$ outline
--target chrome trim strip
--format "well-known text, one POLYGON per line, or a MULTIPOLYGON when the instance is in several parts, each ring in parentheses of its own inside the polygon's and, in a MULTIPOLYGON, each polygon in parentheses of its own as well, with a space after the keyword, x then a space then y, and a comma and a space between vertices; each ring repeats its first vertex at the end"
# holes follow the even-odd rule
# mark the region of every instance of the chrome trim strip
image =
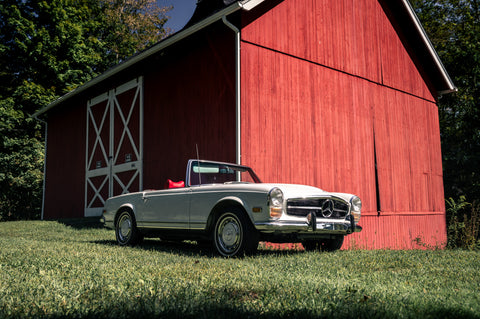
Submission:
MULTIPOLYGON (((287 209, 292 209, 309 210, 317 210, 321 208, 322 207, 316 206, 287 206, 287 209)), ((346 212, 348 215, 348 211, 336 208, 334 208, 333 211, 342 212, 346 212)))
POLYGON ((310 232, 319 234, 324 233, 339 233, 348 234, 352 233, 352 227, 350 222, 343 220, 340 222, 336 222, 321 220, 317 220, 316 226, 317 227, 315 232, 312 231, 312 227, 309 226, 307 222, 274 221, 270 222, 263 222, 255 223, 255 227, 262 232, 297 232, 310 232))
POLYGON ((138 228, 143 229, 178 229, 187 230, 189 229, 188 225, 180 223, 166 223, 162 222, 156 223, 148 223, 144 222, 140 223, 140 221, 137 225, 138 228))

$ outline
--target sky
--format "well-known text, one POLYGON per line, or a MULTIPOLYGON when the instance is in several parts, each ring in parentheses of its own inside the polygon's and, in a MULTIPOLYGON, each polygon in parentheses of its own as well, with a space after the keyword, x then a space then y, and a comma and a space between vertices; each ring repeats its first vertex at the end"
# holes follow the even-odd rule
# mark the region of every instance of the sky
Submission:
POLYGON ((170 28, 175 32, 181 30, 192 16, 195 9, 197 0, 157 0, 157 3, 161 6, 168 6, 172 5, 173 9, 166 14, 171 17, 168 21, 164 26, 170 28))

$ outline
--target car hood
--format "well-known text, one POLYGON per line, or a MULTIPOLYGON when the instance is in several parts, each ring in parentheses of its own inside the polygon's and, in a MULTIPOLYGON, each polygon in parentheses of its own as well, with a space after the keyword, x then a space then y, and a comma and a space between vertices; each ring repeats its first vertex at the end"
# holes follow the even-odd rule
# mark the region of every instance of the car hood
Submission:
POLYGON ((328 193, 321 189, 312 186, 292 184, 285 184, 267 183, 262 185, 267 189, 270 190, 276 187, 282 190, 285 198, 298 198, 307 197, 320 196, 324 196, 328 193))
POLYGON ((319 188, 311 186, 304 185, 290 184, 270 184, 263 184, 270 188, 277 187, 281 189, 284 194, 285 199, 296 198, 317 197, 334 196, 339 197, 343 199, 348 202, 353 195, 344 193, 327 192, 319 188))
POLYGON ((241 184, 232 184, 224 185, 220 184, 211 187, 218 187, 224 189, 229 189, 233 191, 259 191, 268 193, 272 189, 276 187, 282 190, 285 199, 296 198, 317 197, 334 196, 339 197, 343 199, 348 202, 353 195, 344 193, 333 193, 327 192, 319 188, 311 186, 294 184, 269 183, 247 184, 239 183, 241 184))

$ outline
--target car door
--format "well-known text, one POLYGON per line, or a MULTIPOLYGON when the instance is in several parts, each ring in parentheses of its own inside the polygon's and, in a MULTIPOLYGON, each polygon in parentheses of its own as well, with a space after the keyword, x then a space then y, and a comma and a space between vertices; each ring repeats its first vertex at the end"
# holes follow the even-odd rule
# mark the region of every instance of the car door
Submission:
POLYGON ((189 229, 189 211, 191 192, 189 188, 176 188, 174 189, 144 192, 142 197, 143 201, 142 207, 138 222, 139 226, 143 227, 163 229, 189 229))
POLYGON ((213 208, 222 200, 234 198, 239 192, 232 192, 230 188, 227 185, 219 184, 217 185, 204 185, 196 187, 191 187, 192 191, 190 205, 189 225, 191 230, 202 230, 206 228, 209 215, 213 208))

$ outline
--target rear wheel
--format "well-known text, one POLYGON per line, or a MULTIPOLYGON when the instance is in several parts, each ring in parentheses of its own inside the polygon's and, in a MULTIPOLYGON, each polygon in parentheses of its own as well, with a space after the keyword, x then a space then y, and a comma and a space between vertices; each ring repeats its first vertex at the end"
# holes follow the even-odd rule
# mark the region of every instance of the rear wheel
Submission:
POLYGON ((225 209, 223 212, 222 211, 216 220, 213 233, 212 232, 214 246, 219 254, 225 257, 235 257, 240 255, 254 253, 258 246, 258 234, 256 230, 241 210, 235 207, 225 209))
POLYGON ((338 236, 336 237, 331 239, 313 240, 308 240, 303 242, 302 244, 307 251, 335 251, 340 249, 343 244, 344 240, 344 236, 338 236))
POLYGON ((119 245, 124 246, 128 245, 132 246, 138 243, 142 240, 142 236, 138 230, 136 226, 136 222, 133 213, 127 210, 120 213, 116 221, 115 227, 116 239, 119 245))

